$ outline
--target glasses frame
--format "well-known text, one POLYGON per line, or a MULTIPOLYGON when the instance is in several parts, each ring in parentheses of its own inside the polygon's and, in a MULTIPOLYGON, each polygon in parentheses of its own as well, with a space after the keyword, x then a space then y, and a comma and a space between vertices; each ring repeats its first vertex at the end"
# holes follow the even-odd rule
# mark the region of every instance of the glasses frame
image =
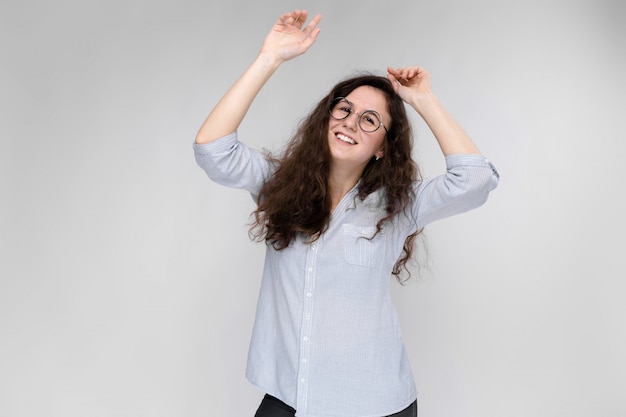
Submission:
POLYGON ((360 113, 354 110, 354 104, 345 97, 336 97, 332 102, 332 104, 328 111, 331 117, 336 120, 344 120, 350 117, 353 113, 358 116, 357 121, 358 126, 363 132, 368 133, 373 133, 379 130, 381 126, 384 128, 386 133, 388 133, 388 130, 382 121, 382 116, 377 111, 373 110, 366 110, 360 113), (361 125, 362 116, 367 113, 372 113, 376 115, 381 123, 374 130, 370 131, 365 130, 361 125), (336 105, 342 100, 346 101, 350 107, 349 111, 344 117, 340 118, 335 117, 332 113, 336 105))

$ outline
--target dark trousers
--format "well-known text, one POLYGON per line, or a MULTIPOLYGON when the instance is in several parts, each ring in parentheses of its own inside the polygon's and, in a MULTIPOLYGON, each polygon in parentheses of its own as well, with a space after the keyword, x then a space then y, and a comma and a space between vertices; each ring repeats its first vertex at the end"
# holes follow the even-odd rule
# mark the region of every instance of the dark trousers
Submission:
MULTIPOLYGON (((270 395, 266 394, 261 403, 254 417, 294 417, 296 410, 286 404, 280 400, 270 395)), ((416 401, 405 409, 399 412, 385 417, 417 417, 417 401, 416 401)))

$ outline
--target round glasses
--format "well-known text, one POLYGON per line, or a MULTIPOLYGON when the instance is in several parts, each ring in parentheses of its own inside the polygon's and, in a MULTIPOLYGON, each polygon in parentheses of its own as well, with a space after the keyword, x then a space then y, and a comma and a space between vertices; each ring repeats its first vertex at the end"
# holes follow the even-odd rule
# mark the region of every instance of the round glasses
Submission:
POLYGON ((339 97, 334 100, 329 112, 330 116, 337 120, 343 120, 349 117, 354 112, 358 117, 358 125, 364 132, 371 133, 377 131, 382 126, 387 133, 386 127, 382 124, 382 119, 379 113, 373 110, 367 110, 361 113, 355 111, 351 102, 344 97, 339 97))

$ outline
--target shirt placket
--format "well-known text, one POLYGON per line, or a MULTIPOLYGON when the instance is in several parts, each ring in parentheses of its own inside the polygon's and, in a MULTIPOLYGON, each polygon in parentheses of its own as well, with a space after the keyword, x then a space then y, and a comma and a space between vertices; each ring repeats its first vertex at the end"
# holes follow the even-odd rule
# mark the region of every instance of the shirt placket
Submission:
POLYGON ((303 304, 303 310, 301 323, 300 338, 297 399, 297 409, 299 414, 306 414, 309 388, 310 357, 311 345, 311 335, 313 315, 315 299, 315 281, 317 270, 316 265, 321 239, 308 246, 305 267, 305 272, 303 304))

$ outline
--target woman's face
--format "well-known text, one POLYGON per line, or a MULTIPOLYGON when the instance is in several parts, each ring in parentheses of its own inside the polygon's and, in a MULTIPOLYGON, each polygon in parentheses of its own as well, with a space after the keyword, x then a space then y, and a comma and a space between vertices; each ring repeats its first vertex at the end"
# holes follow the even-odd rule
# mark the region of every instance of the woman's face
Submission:
MULTIPOLYGON (((331 157, 334 164, 341 164, 342 166, 358 168, 363 170, 372 157, 384 158, 382 147, 386 133, 386 129, 382 126, 373 132, 366 132, 359 125, 360 115, 369 110, 373 110, 381 116, 383 124, 388 128, 391 124, 391 118, 387 110, 387 103, 384 93, 374 87, 366 86, 361 86, 352 91, 346 98, 352 105, 352 111, 347 118, 339 120, 329 117, 329 144, 331 157)), ((362 122, 363 127, 369 128, 362 122)))

